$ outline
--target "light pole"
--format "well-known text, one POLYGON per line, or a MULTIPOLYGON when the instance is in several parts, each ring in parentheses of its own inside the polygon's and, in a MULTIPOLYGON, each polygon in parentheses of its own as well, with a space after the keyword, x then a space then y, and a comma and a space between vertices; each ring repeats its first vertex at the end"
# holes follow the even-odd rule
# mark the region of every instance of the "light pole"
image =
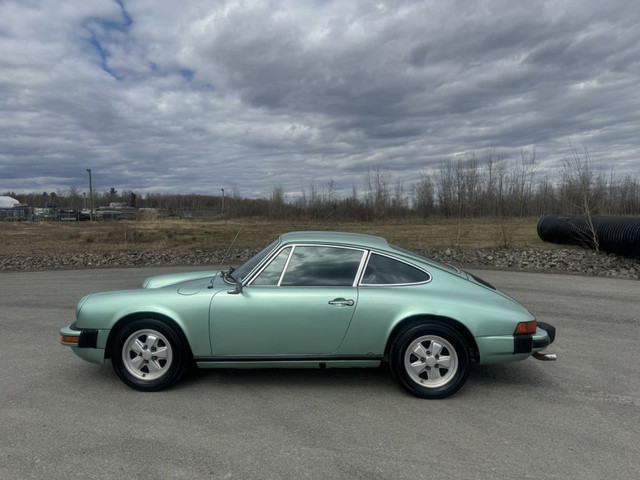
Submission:
POLYGON ((94 210, 93 197, 92 178, 91 169, 85 169, 88 173, 89 178, 90 196, 90 221, 93 221, 93 214, 94 210))
POLYGON ((222 215, 224 215, 224 209, 225 193, 224 188, 220 189, 222 190, 222 215))

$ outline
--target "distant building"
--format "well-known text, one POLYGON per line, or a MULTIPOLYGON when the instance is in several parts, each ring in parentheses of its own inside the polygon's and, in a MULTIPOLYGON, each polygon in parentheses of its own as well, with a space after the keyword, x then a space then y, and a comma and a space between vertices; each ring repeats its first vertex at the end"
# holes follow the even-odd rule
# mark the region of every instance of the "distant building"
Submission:
POLYGON ((11 197, 5 196, 0 196, 0 220, 8 221, 23 220, 23 221, 28 219, 30 214, 30 210, 26 205, 21 205, 19 201, 11 197))
POLYGON ((108 206, 110 207, 102 206, 94 210, 94 215, 97 220, 133 220, 137 218, 137 209, 133 207, 129 207, 126 203, 113 202, 108 206))
POLYGON ((5 196, 0 196, 0 208, 5 209, 9 209, 20 204, 21 203, 17 200, 11 197, 5 196))

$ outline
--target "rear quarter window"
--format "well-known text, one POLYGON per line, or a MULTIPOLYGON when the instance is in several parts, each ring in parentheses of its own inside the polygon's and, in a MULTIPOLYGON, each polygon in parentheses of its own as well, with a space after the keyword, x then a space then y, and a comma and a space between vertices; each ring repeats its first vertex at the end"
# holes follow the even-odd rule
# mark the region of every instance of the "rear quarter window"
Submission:
POLYGON ((401 285, 427 283, 431 280, 431 275, 420 269, 406 263, 393 258, 378 254, 372 253, 369 258, 361 283, 361 285, 401 285))

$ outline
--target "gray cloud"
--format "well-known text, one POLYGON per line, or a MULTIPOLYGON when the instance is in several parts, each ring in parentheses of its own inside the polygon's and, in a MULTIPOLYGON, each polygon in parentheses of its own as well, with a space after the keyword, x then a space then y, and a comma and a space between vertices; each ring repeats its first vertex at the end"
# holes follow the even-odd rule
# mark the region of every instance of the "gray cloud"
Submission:
POLYGON ((64 3, 11 1, 0 3, 0 191, 48 191, 86 185, 86 168, 92 168, 97 188, 156 192, 209 193, 235 185, 243 196, 267 196, 276 184, 293 194, 313 182, 334 181, 341 192, 360 185, 368 168, 382 166, 409 185, 421 170, 438 166, 442 160, 467 152, 491 149, 516 160, 521 149, 535 149, 543 171, 557 165, 572 145, 588 148, 594 160, 619 173, 639 173, 637 133, 640 129, 640 94, 636 88, 640 72, 640 12, 632 1, 489 2, 311 2, 286 1, 168 2, 69 1, 64 3))

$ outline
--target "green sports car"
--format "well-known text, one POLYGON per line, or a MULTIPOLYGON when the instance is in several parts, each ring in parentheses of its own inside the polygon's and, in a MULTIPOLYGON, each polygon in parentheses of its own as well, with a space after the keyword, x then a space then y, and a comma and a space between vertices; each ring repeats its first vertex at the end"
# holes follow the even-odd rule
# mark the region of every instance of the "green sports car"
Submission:
POLYGON ((147 278, 140 289, 91 294, 78 301, 75 323, 60 329, 61 341, 83 359, 100 364, 109 358, 117 375, 129 386, 142 391, 156 391, 176 383, 193 363, 202 368, 238 368, 291 367, 322 368, 345 367, 376 367, 387 361, 400 385, 412 394, 426 398, 445 398, 460 389, 467 379, 472 362, 484 364, 521 360, 531 356, 544 360, 554 360, 556 355, 539 353, 555 340, 555 327, 537 321, 522 305, 481 279, 448 265, 442 264, 389 244, 382 237, 336 232, 295 232, 284 234, 238 268, 164 275, 147 278))

